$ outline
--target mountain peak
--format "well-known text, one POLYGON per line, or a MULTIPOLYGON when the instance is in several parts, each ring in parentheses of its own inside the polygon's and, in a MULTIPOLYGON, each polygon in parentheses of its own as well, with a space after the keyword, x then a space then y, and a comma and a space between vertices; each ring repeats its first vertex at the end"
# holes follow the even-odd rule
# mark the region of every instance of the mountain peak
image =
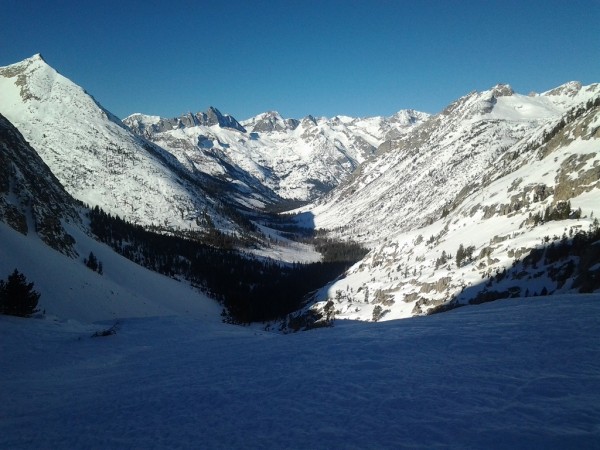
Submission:
POLYGON ((289 130, 293 130, 299 125, 299 121, 295 119, 284 119, 279 112, 271 110, 260 114, 244 122, 244 125, 250 128, 254 132, 268 132, 289 130))
POLYGON ((23 73, 27 73, 40 67, 45 67, 54 70, 46 62, 40 53, 37 53, 32 56, 25 59, 16 63, 6 66, 0 68, 4 72, 4 76, 12 77, 23 73))
POLYGON ((216 107, 210 106, 206 113, 199 113, 195 116, 200 120, 201 123, 211 126, 212 125, 218 125, 222 128, 230 128, 235 129, 242 132, 246 132, 245 128, 233 117, 227 114, 222 114, 216 107))
POLYGON ((41 53, 37 53, 31 57, 27 59, 34 61, 39 61, 46 62, 41 53))
POLYGON ((513 96, 514 92, 512 88, 509 84, 496 84, 491 90, 494 97, 513 96))
POLYGON ((546 92, 541 95, 554 96, 561 96, 565 95, 571 97, 575 96, 582 88, 582 83, 578 81, 570 81, 551 90, 546 92))
POLYGON ((429 114, 417 111, 413 109, 404 109, 397 112, 391 116, 391 120, 392 120, 403 125, 410 125, 426 119, 429 117, 429 114))

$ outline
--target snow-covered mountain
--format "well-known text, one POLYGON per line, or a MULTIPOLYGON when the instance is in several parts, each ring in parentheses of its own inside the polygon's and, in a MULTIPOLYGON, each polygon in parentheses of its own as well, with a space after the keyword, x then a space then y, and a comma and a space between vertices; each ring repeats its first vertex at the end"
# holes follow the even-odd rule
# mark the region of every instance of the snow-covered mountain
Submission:
POLYGON ((463 97, 432 118, 404 110, 391 118, 283 119, 278 113, 266 113, 242 123, 213 109, 178 119, 130 116, 127 127, 37 56, 0 70, 0 152, 0 280, 17 268, 42 295, 35 319, 0 315, 1 448, 61 448, 204 447, 395 448, 400 444, 416 448, 594 448, 599 441, 600 351, 597 339, 600 313, 600 103, 600 86, 569 83, 539 95, 523 96, 502 85, 463 97), (326 268, 322 263, 298 281, 290 276, 300 265, 280 263, 320 260, 311 245, 293 241, 295 228, 284 218, 279 233, 254 217, 238 219, 225 203, 258 208, 286 199, 313 198, 331 187, 315 160, 321 157, 340 166, 331 175, 333 190, 297 215, 297 222, 330 230, 327 235, 358 240, 372 248, 368 256, 314 295, 313 303, 286 322, 326 311, 327 316, 376 322, 505 298, 544 296, 464 308, 441 315, 375 324, 337 321, 334 328, 293 335, 269 333, 260 325, 236 328, 221 322, 221 306, 182 280, 186 269, 202 287, 225 286, 244 311, 269 309, 268 297, 284 303, 292 285, 313 282, 326 268), (238 252, 150 232, 81 205, 71 195, 135 222, 201 229, 211 225, 234 231, 244 220, 270 243, 254 250, 261 258, 240 257, 238 252), (103 272, 89 269, 83 258, 93 252, 103 264, 103 272), (164 276, 133 263, 132 259, 170 275, 164 276), (261 302, 247 302, 251 291, 261 302))
POLYGON ((97 205, 134 223, 172 228, 205 230, 212 226, 229 233, 241 233, 236 214, 227 210, 243 208, 252 210, 280 204, 284 200, 303 200, 312 199, 337 185, 374 151, 386 136, 401 134, 424 119, 427 115, 411 111, 403 111, 390 118, 355 119, 340 117, 329 120, 309 117, 299 121, 281 119, 277 114, 267 113, 242 124, 212 107, 206 113, 190 114, 172 120, 134 114, 125 120, 126 126, 82 89, 49 66, 39 54, 18 63, 0 68, 0 112, 14 124, 36 150, 70 194, 89 205, 97 205))
POLYGON ((36 152, 10 122, 0 114, 0 280, 16 269, 25 274, 41 294, 39 309, 47 312, 48 316, 86 321, 106 320, 115 318, 163 315, 184 315, 218 322, 220 309, 218 303, 185 284, 146 269, 117 254, 110 248, 94 238, 85 219, 86 210, 69 195, 36 152), (91 252, 103 265, 103 275, 88 268, 83 261, 91 252))
MULTIPOLYGON (((255 255, 287 261, 315 261, 320 259, 309 246, 295 243, 261 224, 256 215, 244 217, 234 210, 249 212, 290 200, 317 199, 301 210, 297 220, 311 228, 329 230, 329 237, 360 241, 372 251, 341 278, 315 294, 316 310, 332 303, 338 317, 366 320, 394 319, 466 303, 508 297, 598 290, 598 255, 594 244, 600 200, 599 119, 600 86, 572 82, 541 94, 520 95, 505 84, 464 96, 433 117, 407 109, 393 116, 358 119, 348 117, 287 119, 272 111, 241 122, 214 109, 171 119, 135 114, 121 123, 79 87, 57 73, 38 56, 0 69, 1 112, 13 122, 64 186, 74 197, 140 224, 186 229, 218 229, 235 233, 246 226, 260 238, 250 241, 255 255)), ((19 174, 33 170, 13 164, 0 180, 6 195, 1 206, 4 222, 39 229, 40 217, 58 216, 54 223, 65 253, 69 253, 69 232, 62 228, 74 213, 40 214, 45 197, 29 185, 18 186, 19 174)))
MULTIPOLYGON (((347 234, 361 241, 377 242, 392 233, 424 225, 440 217, 444 209, 450 209, 456 201, 470 193, 501 169, 505 163, 503 157, 511 152, 511 147, 538 132, 544 126, 559 122, 568 109, 588 100, 600 91, 596 85, 579 89, 573 95, 548 93, 532 96, 524 96, 513 92, 510 86, 500 85, 481 93, 473 92, 461 98, 417 128, 402 136, 384 142, 378 149, 379 157, 362 165, 349 182, 328 196, 318 200, 315 206, 311 208, 317 228, 348 227, 347 234)), ((568 84, 559 93, 573 86, 568 84)))
POLYGON ((133 134, 113 115, 105 109, 80 87, 60 74, 46 63, 39 54, 18 63, 0 68, 0 112, 13 123, 39 154, 68 192, 76 198, 92 206, 99 205, 106 211, 138 224, 198 229, 206 229, 205 217, 210 216, 212 224, 223 230, 236 230, 236 225, 219 211, 219 200, 209 193, 219 182, 205 178, 201 183, 197 177, 190 177, 188 172, 171 154, 133 134))
POLYGON ((303 201, 315 199, 341 183, 363 162, 370 158, 381 143, 387 138, 400 136, 426 119, 427 114, 411 110, 402 110, 390 118, 378 117, 360 119, 338 116, 331 119, 308 116, 302 119, 285 119, 275 111, 267 112, 240 123, 212 107, 205 113, 189 114, 173 119, 134 114, 124 119, 124 123, 134 132, 169 150, 191 172, 203 172, 231 183, 243 183, 250 192, 256 192, 254 201, 264 197, 263 205, 255 202, 253 206, 263 206, 273 200, 273 192, 282 199, 303 201))
POLYGON ((379 147, 380 156, 362 165, 350 181, 303 213, 318 227, 336 230, 331 234, 359 240, 368 244, 373 250, 344 277, 320 292, 318 297, 322 302, 333 299, 338 316, 363 320, 393 319, 418 314, 449 303, 481 302, 496 298, 597 289, 598 255, 593 245, 589 251, 577 246, 585 242, 591 244, 598 229, 594 217, 600 215, 600 85, 582 86, 578 83, 569 83, 544 94, 525 96, 514 93, 508 86, 499 85, 488 91, 471 93, 405 135, 386 142, 379 147), (531 250, 550 245, 549 250, 531 250))

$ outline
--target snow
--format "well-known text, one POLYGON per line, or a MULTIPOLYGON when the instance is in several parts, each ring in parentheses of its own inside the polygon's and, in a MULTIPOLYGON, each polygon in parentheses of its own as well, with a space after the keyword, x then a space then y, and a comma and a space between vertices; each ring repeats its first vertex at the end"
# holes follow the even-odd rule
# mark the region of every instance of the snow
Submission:
MULTIPOLYGON (((542 239, 588 229, 600 212, 600 186, 592 174, 587 182, 573 182, 579 190, 569 198, 573 210, 582 207, 582 218, 551 222, 536 226, 529 222, 530 216, 544 211, 555 202, 553 192, 562 176, 574 181, 586 173, 591 174, 598 163, 598 140, 594 133, 599 114, 596 110, 590 110, 567 125, 545 149, 541 144, 543 137, 562 120, 565 111, 598 95, 598 85, 592 85, 568 101, 564 98, 527 97, 516 94, 498 97, 492 103, 492 92, 473 93, 455 102, 449 112, 435 116, 390 145, 389 149, 359 167, 350 183, 343 185, 314 204, 300 208, 299 223, 308 218, 316 228, 332 229, 331 235, 359 241, 371 248, 371 252, 344 275, 319 291, 314 297, 316 309, 333 299, 337 318, 372 321, 374 309, 380 306, 385 313, 379 320, 391 320, 409 317, 455 298, 466 303, 470 298, 459 294, 477 292, 490 277, 512 267, 518 253, 522 258, 532 249, 540 246, 542 239), (456 267, 454 257, 460 244, 474 247, 474 261, 460 268, 456 267), (534 187, 546 185, 545 199, 535 199, 534 187), (447 264, 436 265, 443 251, 452 256, 447 264), (576 158, 582 159, 576 168, 569 170, 568 162, 576 158), (484 100, 494 107, 486 113, 479 105, 484 100), (478 257, 482 251, 492 252, 489 257, 478 257), (450 208, 443 218, 443 208, 450 208), (526 198, 518 208, 520 198, 526 198)), ((519 280, 513 279, 502 288, 520 288, 522 294, 540 292, 543 287, 553 292, 573 294, 572 279, 560 286, 547 276, 537 277, 530 276, 519 280)))
POLYGON ((259 194, 264 195, 265 188, 286 199, 310 200, 346 179, 358 164, 368 159, 390 132, 401 135, 427 118, 427 114, 410 110, 400 112, 390 118, 378 117, 354 119, 346 117, 322 118, 305 118, 300 121, 282 118, 280 114, 273 111, 260 114, 241 123, 249 132, 243 133, 236 129, 199 125, 157 132, 151 132, 151 125, 156 124, 159 117, 134 114, 123 121, 140 134, 150 133, 149 139, 175 155, 180 163, 189 169, 192 162, 198 170, 216 176, 240 177, 240 174, 230 173, 223 169, 224 165, 240 169, 242 175, 259 194), (292 121, 298 126, 289 126, 292 121))
MULTIPOLYGON (((199 185, 181 174, 186 171, 175 157, 163 149, 151 145, 132 133, 113 115, 102 107, 79 86, 61 75, 39 58, 31 58, 16 64, 0 68, 0 90, 3 100, 0 104, 0 112, 16 126, 72 196, 92 206, 98 205, 107 212, 124 218, 133 223, 147 225, 168 224, 174 228, 189 229, 201 228, 195 220, 205 209, 222 231, 233 232, 236 226, 219 217, 213 206, 215 201, 199 185)), ((154 116, 135 116, 140 120, 155 121, 154 116)))
POLYGON ((284 236, 280 233, 257 222, 253 223, 267 239, 270 245, 265 248, 252 249, 252 254, 256 256, 262 257, 281 262, 288 263, 312 263, 322 261, 322 255, 315 250, 313 246, 292 240, 284 236))
POLYGON ((0 279, 5 279, 16 268, 34 283, 34 288, 42 294, 38 307, 50 316, 89 322, 124 317, 179 315, 204 318, 218 321, 221 308, 216 302, 186 284, 145 269, 113 252, 110 248, 94 240, 75 227, 67 227, 68 232, 76 239, 76 249, 80 255, 80 260, 70 259, 43 244, 34 232, 25 237, 0 221, 0 279), (83 258, 88 256, 91 251, 103 265, 104 274, 100 275, 83 265, 83 258))
POLYGON ((0 448, 340 448, 594 448, 600 440, 600 342, 596 333, 600 324, 600 299, 597 295, 504 301, 464 308, 441 315, 375 324, 337 322, 336 327, 292 335, 279 335, 182 317, 122 319, 116 336, 90 338, 91 333, 110 327, 113 322, 92 324, 69 321, 0 317, 0 382, 3 400, 0 404, 0 448))

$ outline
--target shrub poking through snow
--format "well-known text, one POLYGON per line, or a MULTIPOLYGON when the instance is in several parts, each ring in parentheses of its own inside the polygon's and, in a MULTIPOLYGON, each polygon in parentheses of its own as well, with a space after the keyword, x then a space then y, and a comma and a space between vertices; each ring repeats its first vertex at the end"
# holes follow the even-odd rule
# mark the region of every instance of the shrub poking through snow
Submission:
POLYGON ((116 334, 118 330, 120 325, 119 322, 117 322, 114 324, 109 328, 102 330, 97 331, 93 333, 91 337, 102 337, 111 336, 116 334))

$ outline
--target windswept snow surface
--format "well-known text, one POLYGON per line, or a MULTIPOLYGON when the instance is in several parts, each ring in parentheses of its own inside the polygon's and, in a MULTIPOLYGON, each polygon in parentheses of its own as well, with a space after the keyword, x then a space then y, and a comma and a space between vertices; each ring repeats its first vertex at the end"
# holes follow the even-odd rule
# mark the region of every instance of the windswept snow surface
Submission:
POLYGON ((0 448, 507 448, 598 448, 600 437, 600 300, 597 295, 511 300, 466 307, 440 315, 373 324, 340 322, 334 328, 290 335, 278 335, 182 317, 124 319, 115 336, 91 338, 92 333, 112 325, 0 316, 0 448))

